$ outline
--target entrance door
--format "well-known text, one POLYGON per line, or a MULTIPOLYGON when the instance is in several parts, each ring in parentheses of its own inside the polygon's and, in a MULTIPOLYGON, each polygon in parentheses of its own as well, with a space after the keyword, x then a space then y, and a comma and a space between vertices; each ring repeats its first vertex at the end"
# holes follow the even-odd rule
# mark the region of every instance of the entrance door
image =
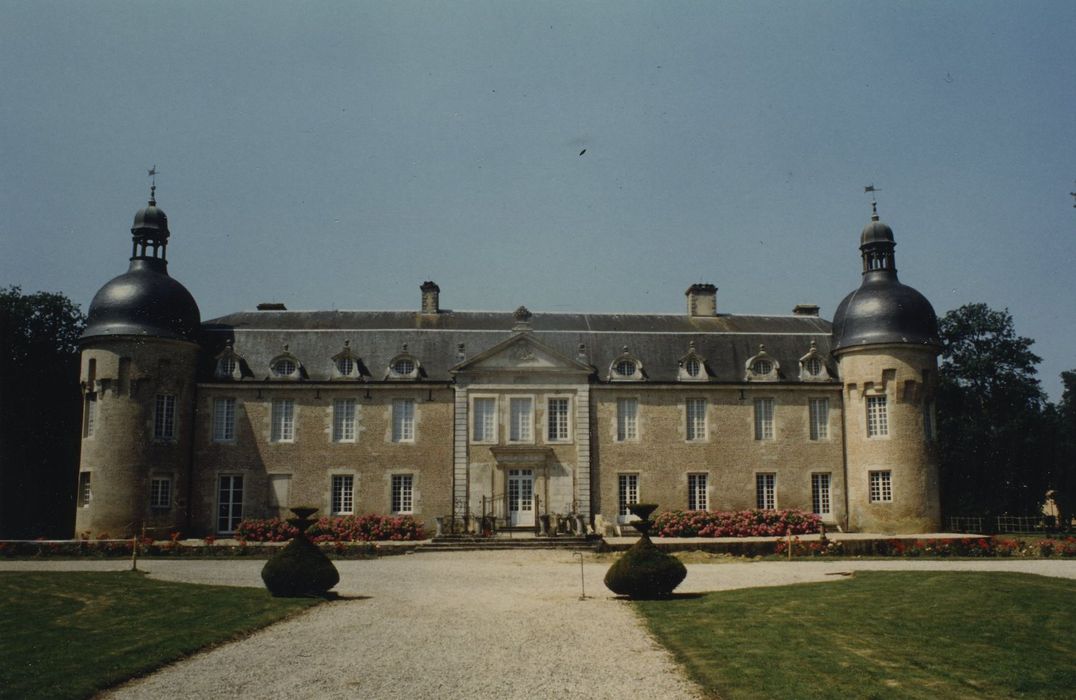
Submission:
POLYGON ((534 482, 533 469, 511 469, 508 473, 508 507, 509 525, 526 527, 535 525, 534 492, 533 488, 534 482))

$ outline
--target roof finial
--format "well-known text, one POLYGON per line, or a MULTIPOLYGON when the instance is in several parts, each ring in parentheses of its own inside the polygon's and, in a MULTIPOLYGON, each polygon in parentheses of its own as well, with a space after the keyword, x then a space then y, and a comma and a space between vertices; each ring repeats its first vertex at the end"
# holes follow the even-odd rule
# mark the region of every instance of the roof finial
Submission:
POLYGON ((151 192, 150 197, 149 204, 154 206, 156 205, 155 196, 155 177, 157 173, 156 164, 152 168, 148 170, 148 176, 151 177, 151 192))
POLYGON ((871 193, 872 197, 871 203, 872 205, 872 221, 879 221, 879 217, 877 211, 877 203, 875 193, 881 191, 880 188, 876 188, 872 183, 864 188, 865 193, 871 193))

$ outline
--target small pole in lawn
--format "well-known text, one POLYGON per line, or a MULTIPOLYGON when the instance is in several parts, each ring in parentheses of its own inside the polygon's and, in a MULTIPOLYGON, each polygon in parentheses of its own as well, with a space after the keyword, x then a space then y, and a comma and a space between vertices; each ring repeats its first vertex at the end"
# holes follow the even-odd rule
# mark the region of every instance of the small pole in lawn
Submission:
POLYGON ((137 571, 137 554, 138 542, 137 537, 132 537, 132 548, 131 571, 137 571))
POLYGON ((790 529, 786 531, 787 542, 788 548, 788 560, 791 561, 792 559, 792 535, 790 529))
POLYGON ((584 562, 583 553, 579 552, 574 552, 572 556, 579 556, 580 558, 581 591, 581 595, 579 599, 584 600, 586 599, 585 590, 584 567, 584 562))

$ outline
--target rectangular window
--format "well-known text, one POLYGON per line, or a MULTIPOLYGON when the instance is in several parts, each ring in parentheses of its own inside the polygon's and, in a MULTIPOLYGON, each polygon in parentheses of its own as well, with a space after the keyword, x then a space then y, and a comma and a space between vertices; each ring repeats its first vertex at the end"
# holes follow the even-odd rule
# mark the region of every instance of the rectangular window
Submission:
POLYGON ((167 394, 159 394, 156 396, 154 420, 154 437, 158 439, 175 439, 175 416, 176 396, 167 394))
POLYGON ((923 424, 924 436, 927 441, 934 441, 936 432, 935 427, 935 415, 934 402, 930 401, 923 404, 923 424))
POLYGON ((272 401, 271 414, 271 442, 294 442, 294 416, 295 408, 293 399, 276 399, 272 401))
POLYGON ((708 495, 707 490, 708 474, 688 474, 688 510, 708 510, 708 495))
POLYGON ((354 477, 351 475, 332 475, 331 502, 331 515, 348 515, 354 513, 354 477))
POLYGON ((706 440, 706 400, 699 398, 690 398, 686 400, 686 439, 690 441, 706 440))
POLYGON ((888 436, 888 422, 886 396, 882 396, 871 396, 867 397, 867 433, 868 437, 888 436))
POLYGON ((617 441, 635 441, 638 437, 637 423, 638 409, 638 400, 635 398, 619 398, 617 401, 617 441))
POLYGON ((94 436, 97 416, 97 410, 98 406, 96 393, 91 392, 86 394, 85 398, 84 421, 84 430, 83 435, 86 439, 94 436))
POLYGON ((561 397, 547 399, 547 438, 549 442, 567 441, 569 437, 569 399, 561 397))
POLYGON ((228 442, 235 440, 235 418, 236 398, 219 398, 214 400, 213 409, 213 441, 218 442, 228 442))
POLYGON ((415 403, 413 399, 394 399, 392 405, 392 442, 413 442, 415 438, 414 419, 415 403))
POLYGON ((91 479, 91 472, 80 472, 78 482, 78 505, 83 508, 89 506, 92 500, 91 479))
POLYGON ((270 483, 269 496, 269 505, 273 508, 279 509, 288 507, 290 498, 290 494, 291 474, 273 474, 269 476, 270 483))
POLYGON ((408 514, 413 512, 413 475, 410 474, 392 475, 392 513, 408 514))
POLYGON ((497 424, 496 417, 496 399, 491 397, 473 398, 472 442, 495 442, 497 424))
POLYGON ((871 503, 892 502, 892 494, 891 471, 871 471, 869 474, 869 498, 871 503))
POLYGON ((828 439, 828 417, 829 401, 825 398, 816 398, 814 399, 809 399, 809 431, 811 440, 823 440, 828 439))
POLYGON ((509 442, 531 442, 533 437, 532 427, 533 423, 533 400, 528 397, 512 397, 510 401, 510 419, 509 442))
POLYGON ((172 481, 171 477, 152 477, 150 483, 150 508, 154 510, 169 510, 172 506, 172 481))
POLYGON ((219 478, 218 513, 218 533, 229 534, 235 531, 243 517, 243 477, 239 475, 224 475, 219 478))
POLYGON ((755 440, 774 440, 774 399, 770 398, 761 398, 754 401, 755 415, 755 440))
POLYGON ((356 399, 338 399, 333 401, 333 419, 332 438, 334 442, 356 442, 356 399))
POLYGON ((770 510, 776 509, 776 492, 775 487, 776 475, 772 473, 761 473, 756 475, 756 505, 757 509, 770 510))
POLYGON ((815 514, 822 515, 827 515, 831 513, 830 473, 816 473, 811 475, 812 481, 812 509, 815 514))
POLYGON ((618 474, 618 513, 622 522, 626 522, 631 515, 628 506, 639 502, 638 481, 638 474, 618 474))

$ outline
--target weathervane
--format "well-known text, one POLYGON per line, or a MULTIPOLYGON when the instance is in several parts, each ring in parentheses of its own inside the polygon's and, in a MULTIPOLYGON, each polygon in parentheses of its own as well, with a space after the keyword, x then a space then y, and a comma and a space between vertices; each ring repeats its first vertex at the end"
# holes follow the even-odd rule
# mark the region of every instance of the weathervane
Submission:
POLYGON ((154 166, 146 172, 150 178, 151 176, 151 201, 155 203, 155 179, 157 172, 155 163, 154 166))
POLYGON ((864 192, 872 195, 871 203, 872 205, 872 215, 875 220, 877 220, 877 203, 875 193, 882 190, 880 188, 876 188, 873 183, 869 185, 864 187, 864 192))

